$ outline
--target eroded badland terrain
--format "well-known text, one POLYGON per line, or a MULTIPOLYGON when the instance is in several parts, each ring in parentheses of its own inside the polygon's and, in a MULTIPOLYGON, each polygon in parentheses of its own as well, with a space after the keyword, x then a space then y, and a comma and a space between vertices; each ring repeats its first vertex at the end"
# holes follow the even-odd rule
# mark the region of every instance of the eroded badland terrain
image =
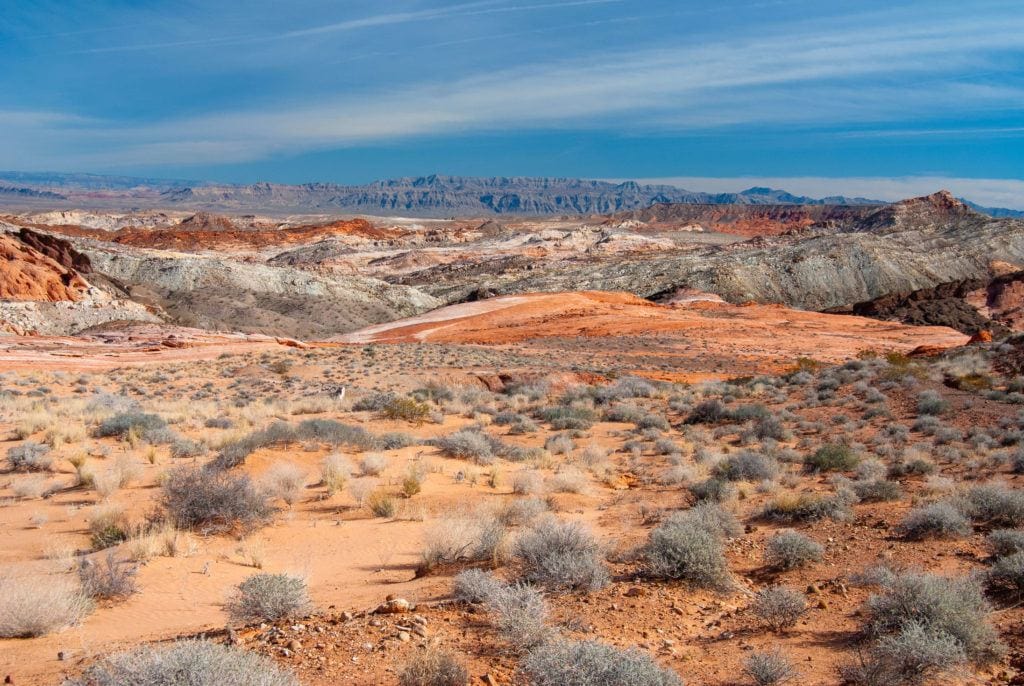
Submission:
POLYGON ((609 213, 448 219, 164 210, 11 210, 0 219, 0 672, 10 684, 123 684, 161 656, 216 665, 226 684, 708 684, 1024 684, 1024 334, 1024 220, 986 216, 944 193, 888 205, 661 203, 609 213))

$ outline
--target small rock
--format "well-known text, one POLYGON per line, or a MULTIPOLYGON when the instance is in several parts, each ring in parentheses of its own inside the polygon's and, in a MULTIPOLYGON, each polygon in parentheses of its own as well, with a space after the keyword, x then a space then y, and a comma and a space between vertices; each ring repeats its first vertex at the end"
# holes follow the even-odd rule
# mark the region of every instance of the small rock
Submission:
POLYGON ((398 639, 403 642, 407 642, 411 640, 411 636, 409 632, 405 631, 401 631, 398 635, 398 639))
POLYGON ((302 647, 301 642, 296 639, 293 639, 288 642, 287 648, 292 651, 299 651, 302 647))

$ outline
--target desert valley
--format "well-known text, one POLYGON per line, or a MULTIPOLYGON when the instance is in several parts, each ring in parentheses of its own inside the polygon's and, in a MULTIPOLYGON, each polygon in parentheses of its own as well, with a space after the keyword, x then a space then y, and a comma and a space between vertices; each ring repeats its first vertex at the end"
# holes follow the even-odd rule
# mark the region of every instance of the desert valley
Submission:
POLYGON ((664 202, 614 212, 534 215, 493 211, 463 218, 409 218, 338 213, 297 214, 176 209, 40 209, 37 198, 1 216, 0 429, 5 466, 0 478, 0 672, 13 684, 187 683, 153 681, 151 656, 206 665, 238 684, 781 684, 1021 683, 1024 574, 1024 413, 1024 220, 990 216, 942 192, 894 203, 742 201, 664 202))
POLYGON ((1024 17, 1020 0, 716 0, 12 0, 0 6, 0 682, 16 686, 1024 686, 1024 17))

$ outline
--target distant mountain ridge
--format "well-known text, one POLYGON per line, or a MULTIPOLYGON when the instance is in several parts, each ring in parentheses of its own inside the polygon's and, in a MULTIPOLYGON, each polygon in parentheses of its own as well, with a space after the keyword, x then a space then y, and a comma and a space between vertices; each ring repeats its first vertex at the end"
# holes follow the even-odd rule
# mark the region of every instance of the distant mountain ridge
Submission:
POLYGON ((403 214, 415 216, 450 216, 492 214, 545 215, 572 214, 576 215, 607 214, 643 208, 659 203, 704 204, 883 204, 879 201, 854 198, 813 199, 765 188, 754 188, 738 193, 708 194, 666 185, 642 185, 634 182, 614 183, 604 181, 558 178, 502 177, 480 178, 431 175, 377 181, 366 185, 352 186, 319 183, 298 185, 259 183, 246 186, 208 185, 166 191, 163 197, 171 203, 203 204, 226 209, 264 204, 277 208, 307 208, 372 214, 403 214))
MULTIPOLYGON (((69 206, 112 207, 129 203, 152 207, 176 207, 231 212, 351 213, 384 216, 441 217, 495 215, 606 215, 641 210, 657 205, 770 205, 818 207, 883 206, 884 201, 858 197, 834 196, 816 199, 766 187, 754 187, 734 193, 705 193, 672 186, 566 178, 526 177, 473 177, 434 175, 380 180, 358 186, 327 183, 284 184, 261 182, 247 185, 102 175, 0 171, 0 184, 19 188, 19 193, 0 192, 0 203, 13 204, 20 201, 64 200, 69 206), (31 196, 31 190, 54 195, 31 196), (108 199, 101 194, 108 190, 114 195, 108 199)), ((972 206, 993 216, 1024 216, 1024 212, 972 206)))

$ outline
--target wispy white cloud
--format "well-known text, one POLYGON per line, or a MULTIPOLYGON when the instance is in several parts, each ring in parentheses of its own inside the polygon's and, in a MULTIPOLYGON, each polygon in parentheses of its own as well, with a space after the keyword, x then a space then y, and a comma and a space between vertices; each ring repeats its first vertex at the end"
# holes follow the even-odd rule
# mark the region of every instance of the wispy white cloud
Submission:
POLYGON ((682 177, 631 179, 641 183, 664 184, 692 190, 716 193, 735 192, 752 187, 767 187, 786 190, 794 194, 818 197, 841 195, 891 201, 930 194, 944 189, 984 206, 1024 210, 1024 179, 959 178, 935 175, 931 176, 908 176, 891 178, 873 177, 682 177))
MULTIPOLYGON (((313 104, 242 109, 131 126, 77 127, 78 163, 89 165, 201 164, 246 161, 283 151, 296 152, 413 136, 510 129, 604 126, 626 131, 678 131, 751 124, 910 122, 917 117, 1018 108, 1024 99, 1022 88, 1012 83, 990 85, 970 82, 970 74, 993 72, 995 54, 1020 50, 1024 13, 979 14, 954 23, 948 16, 863 16, 826 25, 812 22, 754 36, 733 36, 700 44, 620 52, 600 52, 577 59, 530 65, 444 82, 348 93, 313 104)), ((576 0, 513 5, 493 0, 485 0, 419 12, 391 14, 311 28, 305 32, 348 30, 365 24, 423 20, 440 12, 467 13, 527 10, 617 0, 576 0)), ((17 126, 0 133, 0 143, 18 136, 17 126)))
POLYGON ((478 1, 416 11, 384 13, 275 33, 255 33, 194 38, 99 46, 72 51, 68 54, 93 54, 127 52, 144 52, 168 49, 222 46, 232 46, 307 38, 314 36, 347 32, 421 22, 446 20, 494 14, 517 13, 598 5, 621 4, 627 0, 568 0, 530 4, 508 5, 508 0, 478 0, 478 1))

